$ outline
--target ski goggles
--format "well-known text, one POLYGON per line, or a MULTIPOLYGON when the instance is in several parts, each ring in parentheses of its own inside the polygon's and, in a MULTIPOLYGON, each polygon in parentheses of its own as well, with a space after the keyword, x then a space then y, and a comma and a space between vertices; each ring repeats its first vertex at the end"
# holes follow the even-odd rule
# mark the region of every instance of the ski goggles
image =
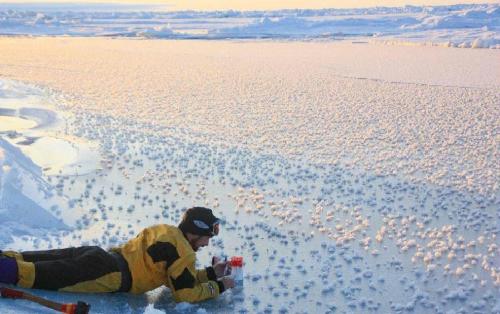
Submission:
POLYGON ((208 224, 201 220, 195 220, 197 219, 193 220, 194 225, 199 228, 205 231, 210 235, 208 236, 214 236, 219 234, 219 232, 220 220, 217 219, 210 227, 208 224))

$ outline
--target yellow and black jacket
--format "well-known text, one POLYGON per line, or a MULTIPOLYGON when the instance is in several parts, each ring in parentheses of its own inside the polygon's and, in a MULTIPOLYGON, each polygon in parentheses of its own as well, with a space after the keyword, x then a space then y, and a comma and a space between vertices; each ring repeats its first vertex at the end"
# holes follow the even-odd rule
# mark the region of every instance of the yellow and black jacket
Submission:
POLYGON ((176 302, 196 302, 216 297, 225 290, 222 282, 218 281, 212 266, 199 270, 195 269, 196 255, 183 233, 177 227, 163 224, 150 227, 145 229, 135 238, 121 246, 108 251, 96 246, 89 246, 43 251, 21 252, 4 252, 0 255, 16 258, 18 268, 18 280, 17 285, 26 288, 31 288, 78 292, 129 292, 139 294, 164 285, 170 288, 176 302))
POLYGON ((132 279, 131 293, 142 293, 156 288, 162 285, 168 286, 171 290, 176 301, 195 302, 218 296, 224 288, 222 284, 216 281, 215 273, 212 267, 199 270, 195 269, 196 256, 194 251, 182 232, 175 226, 162 224, 153 226, 145 229, 135 238, 118 248, 112 249, 124 257, 128 264, 132 279))

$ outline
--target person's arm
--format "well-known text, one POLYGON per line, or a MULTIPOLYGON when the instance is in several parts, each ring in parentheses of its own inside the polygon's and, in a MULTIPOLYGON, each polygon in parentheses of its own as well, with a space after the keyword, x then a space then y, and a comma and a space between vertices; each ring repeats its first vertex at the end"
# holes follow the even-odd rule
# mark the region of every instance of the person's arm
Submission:
POLYGON ((222 281, 209 280, 205 270, 197 271, 195 267, 195 254, 191 254, 187 256, 179 258, 172 266, 168 268, 168 285, 171 289, 176 302, 187 302, 194 303, 219 296, 225 289, 222 281), (203 282, 197 278, 199 276, 204 278, 205 274, 207 277, 207 281, 203 282))
POLYGON ((216 281, 217 281, 217 277, 214 268, 211 266, 210 266, 203 269, 197 269, 196 272, 196 278, 197 278, 199 282, 204 283, 208 282, 209 280, 216 281))
POLYGON ((227 275, 231 272, 231 268, 227 260, 223 261, 217 257, 212 257, 212 266, 207 267, 203 269, 196 269, 197 277, 200 282, 207 282, 210 280, 216 281, 227 275))

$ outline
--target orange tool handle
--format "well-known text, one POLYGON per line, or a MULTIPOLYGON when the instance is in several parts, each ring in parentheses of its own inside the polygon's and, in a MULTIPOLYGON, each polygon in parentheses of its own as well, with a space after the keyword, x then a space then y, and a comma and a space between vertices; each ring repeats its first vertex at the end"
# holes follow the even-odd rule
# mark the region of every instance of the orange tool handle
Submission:
POLYGON ((8 288, 3 288, 3 286, 0 290, 1 296, 5 298, 11 298, 15 299, 24 298, 24 293, 21 291, 16 290, 8 288))
POLYGON ((22 299, 28 300, 39 304, 57 311, 67 314, 85 314, 89 313, 90 305, 80 301, 76 304, 63 304, 45 299, 22 291, 6 288, 0 287, 0 292, 1 296, 5 298, 22 299))
POLYGON ((76 304, 62 304, 61 308, 61 312, 67 314, 75 314, 76 308, 76 304))

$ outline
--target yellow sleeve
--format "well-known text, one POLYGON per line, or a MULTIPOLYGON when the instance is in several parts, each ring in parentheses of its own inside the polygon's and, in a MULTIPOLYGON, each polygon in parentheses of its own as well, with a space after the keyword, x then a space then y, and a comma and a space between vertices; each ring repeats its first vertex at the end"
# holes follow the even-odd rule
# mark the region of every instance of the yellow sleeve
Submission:
POLYGON ((195 255, 193 254, 188 256, 180 258, 168 269, 168 276, 169 286, 171 289, 176 302, 186 302, 193 303, 216 297, 220 294, 219 286, 217 282, 212 280, 208 280, 206 270, 196 270, 195 265, 195 255), (207 282, 203 282, 198 279, 204 279, 207 278, 207 282))
POLYGON ((197 269, 196 272, 196 276, 197 280, 201 283, 208 282, 208 277, 207 270, 205 269, 197 269))
POLYGON ((217 279, 214 269, 212 266, 210 266, 203 269, 197 269, 196 272, 196 277, 199 282, 204 283, 205 283, 211 280, 214 281, 218 280, 217 279))

